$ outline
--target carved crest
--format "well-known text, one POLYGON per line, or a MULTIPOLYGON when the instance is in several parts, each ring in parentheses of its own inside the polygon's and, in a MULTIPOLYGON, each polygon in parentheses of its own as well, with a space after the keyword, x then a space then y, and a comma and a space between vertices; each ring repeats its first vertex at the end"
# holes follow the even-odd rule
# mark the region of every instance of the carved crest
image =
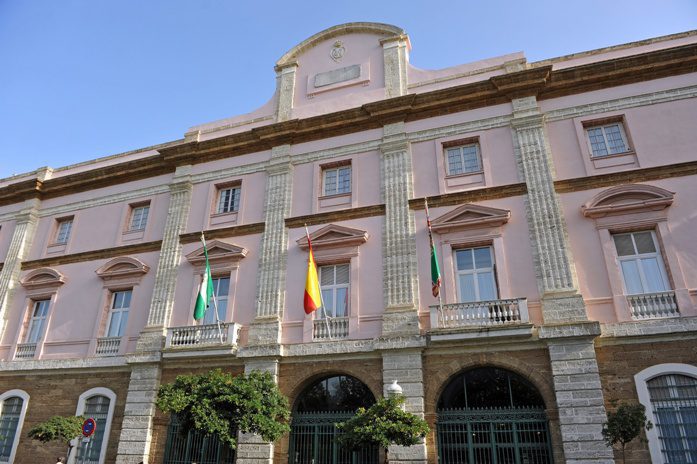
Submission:
POLYGON ((338 40, 334 42, 334 43, 332 48, 330 52, 330 58, 336 62, 340 62, 344 55, 346 51, 342 41, 338 40))
POLYGON ((468 228, 472 228, 486 226, 499 226, 508 222, 510 218, 511 212, 507 210, 500 209, 471 204, 465 204, 437 218, 432 221, 432 230, 441 233, 468 228))

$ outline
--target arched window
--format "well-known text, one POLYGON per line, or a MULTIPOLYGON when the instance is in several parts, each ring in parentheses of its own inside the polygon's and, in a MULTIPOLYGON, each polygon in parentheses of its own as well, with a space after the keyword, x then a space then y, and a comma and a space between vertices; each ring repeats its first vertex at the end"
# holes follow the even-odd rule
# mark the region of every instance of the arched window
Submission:
POLYGON ((510 463, 551 464, 552 458, 547 418, 543 399, 535 387, 528 381, 515 373, 502 369, 487 367, 469 370, 456 375, 444 389, 438 401, 437 422, 437 439, 439 462, 443 464, 510 463))
POLYGON ((307 387, 298 398, 294 407, 291 428, 289 456, 289 464, 351 464, 355 463, 368 464, 378 463, 379 449, 373 448, 353 452, 342 448, 336 440, 339 433, 336 424, 351 418, 359 407, 369 407, 375 402, 375 398, 367 386, 354 377, 342 375, 321 378, 307 387))
POLYGON ((647 434, 653 464, 697 463, 697 367, 684 364, 661 364, 646 369, 634 376, 640 402, 645 406, 647 416, 654 426, 647 434))
POLYGON ((224 444, 215 436, 209 435, 197 430, 185 430, 180 423, 176 414, 172 414, 168 428, 167 439, 165 450, 164 464, 178 464, 195 462, 201 464, 234 464, 235 460, 235 450, 224 444))
POLYGON ((116 398, 114 392, 105 388, 94 388, 82 394, 79 399, 76 415, 94 419, 96 423, 96 429, 94 433, 88 441, 79 440, 77 449, 74 453, 74 464, 104 464, 105 462, 109 436, 116 398))
POLYGON ((21 390, 10 390, 0 396, 0 463, 13 463, 19 442, 22 427, 29 399, 29 395, 25 392, 21 390))

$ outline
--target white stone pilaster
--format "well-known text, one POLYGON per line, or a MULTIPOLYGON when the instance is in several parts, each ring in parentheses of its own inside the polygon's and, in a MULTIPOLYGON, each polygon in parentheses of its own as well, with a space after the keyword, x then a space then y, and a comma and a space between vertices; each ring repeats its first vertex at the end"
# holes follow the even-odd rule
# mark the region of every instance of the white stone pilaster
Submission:
POLYGON ((408 36, 404 35, 400 35, 383 39, 381 41, 383 48, 385 91, 386 98, 402 96, 407 94, 407 76, 408 56, 410 45, 408 36))
POLYGON ((288 120, 292 118, 292 113, 296 78, 297 62, 291 62, 282 67, 276 69, 277 75, 277 99, 276 122, 280 122, 288 120))
POLYGON ((408 200, 413 197, 413 185, 411 153, 404 129, 404 122, 384 126, 383 142, 380 147, 382 153, 381 162, 381 194, 386 209, 383 233, 383 285, 386 309, 383 318, 383 335, 410 334, 419 334, 418 318, 418 289, 415 235, 415 222, 413 213, 409 208, 408 200))
POLYGON ((130 379, 117 453, 116 464, 135 464, 148 461, 152 436, 152 424, 156 406, 155 402, 160 382, 161 369, 158 364, 140 364, 133 366, 130 379))
MULTIPOLYGON (((238 439, 238 446, 236 452, 236 464, 272 464, 273 458, 274 445, 265 441, 259 436, 254 434, 240 433, 238 439)), ((264 372, 268 372, 272 374, 276 383, 278 380, 278 361, 275 359, 250 359, 245 362, 245 373, 248 374, 252 371, 256 370, 264 372)))
POLYGON ((280 322, 284 309, 288 238, 288 231, 285 225, 285 218, 290 215, 292 195, 292 166, 290 162, 290 145, 286 145, 272 148, 272 156, 267 172, 268 176, 266 188, 264 213, 265 227, 259 253, 259 266, 257 282, 256 317, 249 330, 249 345, 267 345, 280 343, 280 322))

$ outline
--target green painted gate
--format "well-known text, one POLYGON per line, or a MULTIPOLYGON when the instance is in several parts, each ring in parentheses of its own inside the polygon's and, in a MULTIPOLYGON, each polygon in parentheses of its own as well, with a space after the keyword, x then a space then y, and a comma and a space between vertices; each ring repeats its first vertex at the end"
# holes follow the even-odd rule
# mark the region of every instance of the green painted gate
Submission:
POLYGON ((298 412, 294 413, 291 426, 289 453, 289 464, 378 464, 379 454, 379 449, 376 447, 353 452, 340 446, 336 439, 340 433, 335 424, 348 420, 354 416, 354 412, 341 412, 310 412, 306 413, 298 412))
POLYGON ((163 464, 190 464, 194 462, 198 464, 234 464, 235 460, 235 451, 228 446, 220 442, 218 438, 201 432, 196 430, 183 431, 181 426, 173 414, 169 425, 165 450, 165 456, 163 464))
POLYGON ((547 416, 542 408, 467 408, 442 410, 438 412, 437 427, 437 440, 439 464, 551 464, 553 461, 547 416))

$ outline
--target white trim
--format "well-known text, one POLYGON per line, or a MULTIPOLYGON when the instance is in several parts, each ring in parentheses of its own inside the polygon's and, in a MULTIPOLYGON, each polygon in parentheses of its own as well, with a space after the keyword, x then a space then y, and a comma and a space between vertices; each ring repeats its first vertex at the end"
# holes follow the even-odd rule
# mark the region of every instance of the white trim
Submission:
MULTIPOLYGON (((85 412, 86 400, 94 396, 104 396, 110 399, 108 412, 100 453, 99 464, 105 464, 105 459, 114 412, 116 400, 116 395, 112 390, 102 387, 96 387, 82 393, 79 398, 75 416, 80 416, 85 412)), ((75 452, 71 453, 68 464, 74 464, 77 454, 77 448, 75 448, 75 452)))
POLYGON ((658 436, 657 423, 654 415, 647 384, 650 379, 663 375, 680 374, 697 378, 697 366, 687 364, 669 363, 665 363, 652 366, 641 371, 634 376, 637 393, 639 401, 646 409, 646 415, 648 420, 655 426, 646 432, 651 456, 651 460, 653 464, 665 464, 661 451, 661 444, 658 436))
POLYGON ((21 435, 23 424, 28 406, 28 403, 30 398, 29 394, 22 390, 18 389, 12 389, 0 395, 0 412, 5 399, 12 397, 17 397, 21 398, 23 402, 21 408, 20 416, 15 434, 15 438, 13 442, 9 460, 8 463, 13 463, 15 458, 16 453, 21 435))

